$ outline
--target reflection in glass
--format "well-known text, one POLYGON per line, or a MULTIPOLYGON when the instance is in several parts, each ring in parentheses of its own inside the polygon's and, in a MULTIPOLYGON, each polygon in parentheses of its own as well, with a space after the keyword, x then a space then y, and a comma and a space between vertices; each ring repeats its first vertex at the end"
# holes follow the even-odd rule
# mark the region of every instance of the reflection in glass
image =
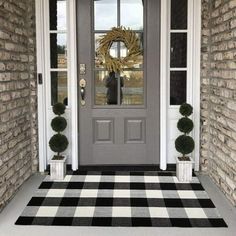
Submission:
POLYGON ((107 92, 106 83, 106 79, 108 76, 108 72, 106 71, 96 71, 95 74, 95 105, 106 105, 107 103, 107 92))
POLYGON ((121 0, 121 7, 120 5, 121 11, 121 17, 120 15, 121 24, 122 26, 129 27, 133 30, 143 30, 143 0, 121 0))
POLYGON ((113 42, 110 48, 109 52, 110 56, 115 57, 113 58, 118 58, 118 44, 120 43, 116 42, 113 42))
POLYGON ((127 105, 143 105, 144 103, 144 86, 143 71, 124 71, 121 75, 121 76, 123 79, 123 83, 124 85, 122 89, 123 95, 122 104, 127 105))
POLYGON ((50 16, 50 30, 66 30, 66 1, 64 0, 49 0, 50 16))
POLYGON ((95 30, 109 30, 113 27, 116 27, 117 25, 117 0, 104 0, 96 1, 94 0, 94 16, 95 30))
MULTIPOLYGON (((139 40, 140 45, 140 49, 142 53, 138 56, 137 60, 132 66, 132 68, 136 68, 138 69, 142 68, 143 64, 143 33, 137 33, 136 35, 139 40)), ((125 43, 121 43, 120 52, 120 56, 122 57, 126 57, 128 53, 127 47, 123 44, 125 43)), ((129 69, 127 66, 126 69, 129 69)))
POLYGON ((120 57, 123 58, 127 56, 128 52, 128 50, 126 46, 123 42, 120 42, 120 57))
POLYGON ((51 105, 53 105, 56 103, 60 102, 66 104, 64 105, 68 105, 68 101, 67 86, 67 73, 65 72, 51 72, 51 105))
POLYGON ((144 105, 144 88, 143 71, 125 71, 119 75, 113 72, 109 73, 106 71, 95 71, 95 105, 115 105, 119 104, 118 101, 118 97, 120 97, 120 104, 127 105, 144 105), (120 91, 118 95, 118 85, 120 87, 120 91))
POLYGON ((51 34, 50 35, 50 46, 51 54, 50 52, 51 60, 51 68, 65 68, 67 67, 67 63, 66 46, 66 34, 59 34, 53 33, 51 34))
MULTIPOLYGON (((144 39, 143 34, 143 0, 94 0, 94 28, 95 32, 94 36, 95 44, 95 81, 94 92, 95 94, 94 99, 95 105, 144 105, 144 81, 142 68, 143 66, 143 53, 139 57, 132 68, 123 68, 126 70, 120 74, 115 74, 114 72, 108 73, 104 67, 105 61, 102 61, 97 52, 97 48, 99 47, 99 39, 109 30, 113 27, 121 26, 121 25, 136 31, 137 36, 140 40, 140 50, 143 52, 143 46, 144 39), (120 12, 120 16, 117 18, 117 8, 120 12), (120 6, 116 5, 120 2, 120 6), (130 13, 134 12, 134 14, 130 13)), ((128 54, 128 50, 126 46, 123 42, 119 41, 117 42, 113 42, 109 51, 110 55, 115 58, 125 58, 128 54)))
POLYGON ((186 102, 186 71, 171 71, 170 76, 170 105, 180 105, 185 102, 186 102))
POLYGON ((123 78, 119 78, 119 75, 116 75, 115 72, 110 72, 105 82, 107 90, 107 95, 106 93, 107 100, 107 104, 110 105, 117 105, 118 103, 118 86, 120 86, 120 105, 122 102, 123 94, 121 89, 124 85, 123 80, 123 78))
POLYGON ((187 29, 187 12, 188 5, 187 0, 171 0, 171 29, 187 29))
POLYGON ((99 33, 95 33, 95 67, 98 68, 104 68, 104 66, 101 59, 99 59, 98 55, 97 50, 99 46, 99 40, 104 34, 99 33))
MULTIPOLYGON (((110 49, 110 55, 115 58, 120 57, 122 57, 123 58, 127 56, 128 52, 128 50, 124 43, 120 41, 121 42, 113 42, 113 43, 110 49), (118 52, 118 48, 120 48, 120 51, 118 55, 118 52)), ((99 41, 104 34, 102 33, 95 33, 95 67, 98 68, 104 68, 104 61, 102 62, 101 63, 102 59, 98 57, 97 48, 98 50, 99 45, 99 41)), ((133 68, 142 68, 143 62, 143 53, 138 57, 137 63, 133 65, 133 68)), ((137 37, 139 38, 140 46, 140 50, 143 52, 143 33, 137 33, 137 37)))
POLYGON ((171 33, 171 54, 170 63, 172 68, 175 68, 180 67, 185 68, 187 65, 187 33, 171 33))

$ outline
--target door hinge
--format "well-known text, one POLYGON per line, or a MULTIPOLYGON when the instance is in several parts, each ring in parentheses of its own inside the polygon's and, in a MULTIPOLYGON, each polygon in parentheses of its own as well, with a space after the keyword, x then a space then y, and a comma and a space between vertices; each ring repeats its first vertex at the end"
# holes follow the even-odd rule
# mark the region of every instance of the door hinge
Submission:
POLYGON ((41 84, 39 85, 43 84, 43 80, 42 73, 38 73, 38 84, 41 84))

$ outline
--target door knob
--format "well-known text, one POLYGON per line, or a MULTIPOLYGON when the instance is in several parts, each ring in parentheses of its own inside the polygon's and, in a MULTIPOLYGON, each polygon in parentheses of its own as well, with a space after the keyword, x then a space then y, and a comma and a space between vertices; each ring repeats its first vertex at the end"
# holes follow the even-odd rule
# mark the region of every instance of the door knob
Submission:
POLYGON ((85 89, 86 83, 85 79, 80 79, 80 83, 79 81, 80 87, 81 101, 81 105, 84 106, 85 104, 85 89))

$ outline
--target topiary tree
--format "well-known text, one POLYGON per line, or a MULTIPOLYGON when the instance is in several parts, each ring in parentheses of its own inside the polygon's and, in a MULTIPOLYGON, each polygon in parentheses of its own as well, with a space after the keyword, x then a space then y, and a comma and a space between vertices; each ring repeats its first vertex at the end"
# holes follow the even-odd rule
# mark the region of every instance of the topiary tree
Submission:
POLYGON ((187 103, 183 103, 180 107, 179 111, 181 115, 185 116, 178 120, 177 126, 178 130, 184 134, 179 136, 175 141, 175 146, 176 150, 182 154, 182 157, 178 158, 181 160, 191 160, 186 155, 190 153, 194 150, 194 145, 195 147, 194 141, 188 134, 192 131, 194 126, 192 120, 189 118, 188 117, 192 114, 193 110, 192 106, 191 105, 187 103))
POLYGON ((50 140, 49 143, 49 145, 52 151, 57 153, 57 155, 54 155, 53 159, 61 159, 64 157, 60 156, 60 153, 66 150, 68 146, 68 140, 66 136, 60 133, 63 131, 64 131, 67 126, 67 122, 65 118, 61 117, 61 115, 65 113, 65 105, 61 103, 57 103, 53 106, 53 110, 54 114, 59 115, 53 119, 51 123, 51 126, 53 130, 57 132, 57 134, 53 135, 50 140))

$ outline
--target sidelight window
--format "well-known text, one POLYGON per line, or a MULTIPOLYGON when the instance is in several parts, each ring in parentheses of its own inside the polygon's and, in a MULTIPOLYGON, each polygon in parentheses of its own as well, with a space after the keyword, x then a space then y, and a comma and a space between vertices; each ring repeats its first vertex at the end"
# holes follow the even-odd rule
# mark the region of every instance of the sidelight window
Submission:
POLYGON ((50 59, 51 93, 51 106, 58 102, 61 102, 68 106, 68 78, 67 49, 67 0, 49 0, 49 25, 50 31, 49 29, 50 39, 50 59))
POLYGON ((171 10, 170 35, 170 84, 169 88, 170 94, 170 105, 179 105, 186 101, 187 79, 187 60, 188 60, 187 56, 188 28, 188 0, 171 0, 171 10))

